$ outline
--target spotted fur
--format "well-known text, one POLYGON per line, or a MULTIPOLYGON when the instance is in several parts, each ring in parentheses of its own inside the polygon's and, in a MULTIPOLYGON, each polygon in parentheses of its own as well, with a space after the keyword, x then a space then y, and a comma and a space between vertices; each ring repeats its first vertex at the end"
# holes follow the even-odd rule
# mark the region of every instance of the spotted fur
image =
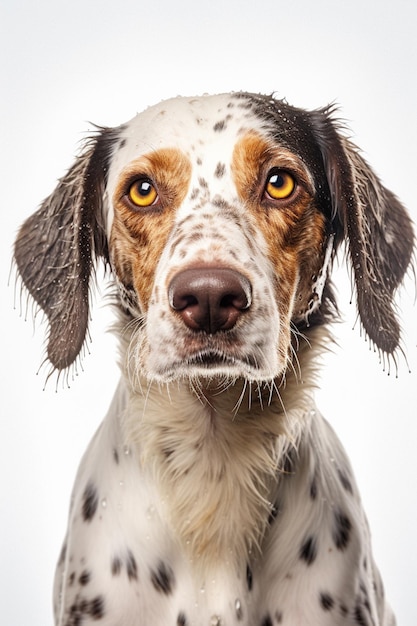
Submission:
POLYGON ((355 279, 360 320, 369 339, 384 355, 394 356, 401 338, 392 298, 410 262, 414 240, 409 218, 399 201, 383 186, 355 148, 343 135, 330 109, 307 112, 270 97, 244 93, 169 100, 148 109, 117 129, 99 129, 57 188, 20 230, 14 254, 23 283, 49 320, 48 359, 62 373, 78 359, 87 334, 90 276, 99 258, 111 268, 119 317, 122 379, 108 413, 82 460, 75 484, 66 540, 59 560, 55 582, 55 623, 59 626, 101 625, 206 626, 355 626, 394 626, 394 619, 385 599, 382 583, 372 558, 369 533, 352 470, 336 435, 314 406, 313 391, 317 357, 331 339, 325 325, 338 314, 329 279, 333 258, 342 239, 346 241, 355 279), (152 191, 152 203, 131 193, 132 187, 152 191), (289 176, 289 193, 271 190, 289 176))

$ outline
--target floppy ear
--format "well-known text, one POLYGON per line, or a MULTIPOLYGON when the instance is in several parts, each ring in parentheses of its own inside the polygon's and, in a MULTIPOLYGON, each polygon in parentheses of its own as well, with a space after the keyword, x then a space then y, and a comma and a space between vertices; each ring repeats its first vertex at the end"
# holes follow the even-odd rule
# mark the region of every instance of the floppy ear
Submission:
POLYGON ((405 209, 393 193, 386 189, 352 143, 338 132, 338 124, 331 119, 331 110, 313 111, 311 118, 314 133, 321 149, 332 201, 334 221, 338 222, 347 241, 356 286, 358 310, 362 325, 370 339, 381 351, 391 355, 397 348, 400 340, 400 327, 395 312, 394 295, 403 278, 413 253, 414 237, 411 221, 405 209))
POLYGON ((114 140, 114 132, 110 129, 101 129, 97 136, 88 141, 85 149, 68 172, 59 182, 53 193, 45 200, 37 211, 23 223, 16 240, 14 253, 18 271, 27 290, 47 316, 49 327, 47 356, 54 368, 62 370, 71 365, 80 353, 86 336, 89 314, 89 291, 90 275, 96 258, 101 256, 107 259, 107 246, 103 221, 103 199, 107 168, 114 140))

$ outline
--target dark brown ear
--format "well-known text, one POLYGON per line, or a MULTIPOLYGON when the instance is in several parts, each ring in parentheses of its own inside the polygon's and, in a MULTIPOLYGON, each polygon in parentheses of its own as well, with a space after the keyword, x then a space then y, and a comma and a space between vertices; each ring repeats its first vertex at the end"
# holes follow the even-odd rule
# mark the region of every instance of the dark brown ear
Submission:
POLYGON ((47 356, 54 368, 62 370, 68 367, 75 361, 83 346, 87 330, 89 314, 89 291, 90 275, 97 256, 107 257, 107 246, 103 224, 103 199, 107 168, 114 140, 114 131, 103 128, 97 136, 89 140, 84 151, 67 173, 59 182, 53 193, 43 202, 38 211, 26 220, 20 229, 16 240, 14 253, 18 271, 25 286, 38 305, 46 314, 49 324, 47 356))
POLYGON ((394 353, 400 343, 400 329, 395 310, 394 295, 404 276, 413 254, 414 238, 412 223, 405 209, 393 193, 386 189, 352 143, 339 133, 338 126, 332 119, 328 110, 313 112, 311 117, 312 125, 322 153, 332 200, 334 219, 340 223, 347 241, 356 286, 358 310, 362 324, 371 341, 382 351, 388 354, 394 353))

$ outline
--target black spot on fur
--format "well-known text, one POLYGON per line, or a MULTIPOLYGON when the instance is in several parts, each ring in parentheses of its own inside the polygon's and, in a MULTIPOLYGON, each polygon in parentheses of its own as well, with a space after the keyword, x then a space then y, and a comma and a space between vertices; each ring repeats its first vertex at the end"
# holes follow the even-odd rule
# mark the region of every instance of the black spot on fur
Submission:
POLYGON ((283 620, 283 615, 281 611, 276 611, 275 614, 275 619, 278 624, 281 624, 283 620))
POLYGON ((139 579, 138 578, 137 566, 136 561, 131 551, 129 550, 128 552, 126 565, 127 569, 127 573, 129 581, 135 580, 139 579))
POLYGON ((346 616, 348 614, 348 610, 346 606, 344 604, 340 604, 340 614, 341 612, 342 616, 346 616))
POLYGON ((368 591, 363 581, 361 581, 359 587, 362 594, 362 601, 363 605, 367 610, 370 614, 371 611, 368 591))
POLYGON ((81 626, 84 622, 84 618, 89 616, 94 620, 98 620, 103 618, 105 614, 104 609, 105 605, 103 596, 97 596, 90 601, 85 598, 77 596, 75 602, 71 605, 69 618, 65 626, 81 626))
POLYGON ((357 605, 354 610, 354 616, 355 622, 361 626, 370 626, 368 621, 365 616, 361 606, 357 605))
POLYGON ((92 600, 90 604, 89 613, 93 619, 97 620, 102 618, 104 615, 104 600, 103 596, 98 596, 92 600))
POLYGON ((338 469, 338 475, 341 483, 344 489, 351 494, 353 494, 353 489, 352 484, 345 472, 341 471, 343 470, 338 469))
POLYGON ((74 583, 76 574, 74 573, 76 572, 72 572, 70 575, 68 580, 69 586, 72 586, 74 583))
POLYGON ((111 571, 113 576, 116 576, 120 574, 122 566, 122 562, 120 558, 118 557, 114 557, 111 563, 111 571))
POLYGON ((88 570, 84 570, 81 574, 78 580, 79 584, 83 586, 87 585, 90 582, 91 578, 91 574, 88 570))
POLYGON ((317 554, 317 547, 315 537, 309 536, 302 545, 300 551, 300 558, 305 561, 307 565, 311 565, 316 558, 317 554))
POLYGON ((271 617, 268 615, 264 617, 261 622, 261 626, 273 626, 273 623, 271 617))
POLYGON ((122 139, 119 144, 119 149, 123 148, 126 144, 126 139, 122 139))
POLYGON ((253 586, 253 577, 252 572, 248 564, 246 572, 246 578, 247 582, 248 590, 251 591, 253 586))
POLYGON ((312 500, 315 500, 317 496, 317 484, 315 480, 313 480, 310 486, 310 496, 312 500))
POLYGON ((177 626, 187 626, 187 620, 183 612, 180 612, 177 619, 177 626))
POLYGON ((213 130, 216 132, 220 132, 226 129, 226 120, 222 120, 218 122, 213 126, 213 130))
POLYGON ((69 618, 65 624, 65 626, 80 626, 82 618, 82 616, 81 612, 77 603, 74 603, 74 604, 70 606, 69 613, 69 618))
POLYGON ((335 511, 334 520, 333 539, 335 544, 338 549, 342 551, 346 549, 349 543, 352 526, 350 520, 346 515, 339 511, 335 511))
POLYGON ((162 562, 160 562, 156 571, 151 571, 151 580, 154 588, 158 591, 163 593, 167 595, 171 594, 175 583, 174 575, 172 570, 162 562))
POLYGON ((116 464, 119 464, 119 456, 118 452, 116 448, 114 448, 113 451, 113 458, 116 464))
POLYGON ((84 521, 91 521, 95 514, 97 509, 98 503, 98 495, 97 490, 93 484, 89 483, 86 488, 83 495, 82 513, 84 521))
POLYGON ((334 604, 334 599, 327 593, 320 593, 320 604, 324 611, 329 611, 333 608, 334 604))
POLYGON ((226 169, 225 164, 224 164, 220 162, 217 165, 214 173, 215 177, 220 178, 224 176, 226 169))

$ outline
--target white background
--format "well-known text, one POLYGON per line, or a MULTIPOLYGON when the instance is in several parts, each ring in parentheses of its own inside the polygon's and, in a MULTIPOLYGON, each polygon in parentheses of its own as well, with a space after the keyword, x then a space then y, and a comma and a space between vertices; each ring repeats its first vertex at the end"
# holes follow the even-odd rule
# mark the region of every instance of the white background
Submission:
MULTIPOLYGON (((45 369, 35 376, 42 359, 43 328, 38 323, 35 334, 30 312, 26 323, 19 316, 19 295, 14 308, 14 278, 7 287, 12 243, 18 226, 54 188, 57 179, 68 169, 91 122, 103 125, 119 125, 150 104, 166 97, 237 90, 272 92, 298 106, 318 107, 336 99, 356 141, 386 185, 398 193, 416 220, 417 144, 416 41, 417 21, 415 0, 286 1, 274 0, 208 0, 88 1, 2 0, 0 20, 1 105, 1 306, 0 563, 0 621, 6 626, 50 626, 52 576, 64 533, 71 486, 80 457, 106 410, 117 381, 115 338, 104 331, 112 318, 99 294, 92 314, 90 355, 84 359, 84 371, 67 389, 51 380, 44 391, 45 369)), ((409 278, 401 297, 407 354, 412 373, 401 358, 399 377, 387 376, 359 333, 343 261, 336 278, 345 323, 336 328, 340 346, 325 362, 318 401, 321 408, 337 430, 352 460, 373 532, 374 551, 400 626, 414 626, 417 622, 417 410, 416 315, 413 278, 409 278)))

